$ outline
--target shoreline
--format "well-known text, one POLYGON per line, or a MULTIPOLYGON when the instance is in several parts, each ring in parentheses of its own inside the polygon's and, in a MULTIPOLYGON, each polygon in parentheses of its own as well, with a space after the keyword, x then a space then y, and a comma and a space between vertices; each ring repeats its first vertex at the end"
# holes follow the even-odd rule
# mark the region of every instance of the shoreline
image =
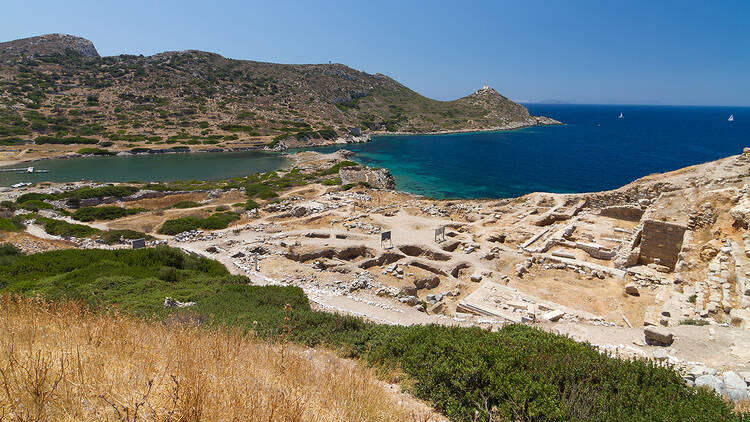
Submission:
MULTIPOLYGON (((367 132, 362 134, 362 136, 369 136, 371 139, 364 142, 370 142, 373 137, 390 136, 409 136, 461 134, 476 133, 486 133, 517 130, 538 126, 553 126, 566 124, 553 119, 541 116, 533 116, 537 120, 537 124, 514 124, 482 129, 462 129, 426 132, 367 132)), ((205 150, 171 151, 165 152, 160 152, 156 148, 154 152, 130 153, 127 155, 183 154, 206 153, 216 153, 225 152, 225 153, 258 151, 269 152, 285 152, 268 149, 264 146, 225 148, 213 148, 205 150)), ((87 155, 79 154, 71 152, 49 157, 41 157, 28 159, 12 160, 0 160, 0 168, 10 166, 28 163, 32 163, 51 160, 94 157, 117 158, 119 153, 128 153, 128 151, 119 151, 117 155, 107 156, 87 155)), ((352 142, 336 142, 340 140, 346 140, 347 138, 340 137, 333 140, 314 145, 294 147, 289 149, 324 147, 322 146, 343 145, 352 142)))

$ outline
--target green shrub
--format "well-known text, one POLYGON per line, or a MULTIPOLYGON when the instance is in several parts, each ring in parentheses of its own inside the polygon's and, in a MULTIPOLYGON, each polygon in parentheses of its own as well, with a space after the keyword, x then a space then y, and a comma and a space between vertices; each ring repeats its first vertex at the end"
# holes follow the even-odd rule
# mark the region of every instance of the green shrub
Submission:
POLYGON ((158 231, 160 234, 175 235, 187 231, 199 229, 202 225, 203 219, 199 217, 188 216, 183 218, 172 219, 165 221, 158 231))
POLYGON ((710 391, 691 387, 671 368, 644 361, 625 361, 603 355, 590 345, 522 325, 509 324, 496 332, 475 328, 429 325, 401 326, 379 325, 349 316, 313 311, 303 291, 297 287, 253 286, 245 276, 230 276, 224 266, 215 261, 185 254, 168 246, 137 250, 63 250, 19 257, 14 263, 0 267, 0 288, 7 291, 84 301, 93 306, 115 304, 123 311, 146 317, 168 317, 174 310, 163 308, 164 296, 197 303, 191 310, 217 325, 227 325, 254 332, 256 336, 275 339, 284 331, 289 340, 312 346, 323 344, 337 348, 344 355, 360 359, 384 371, 395 370, 403 374, 406 388, 416 396, 427 401, 454 421, 521 420, 538 421, 569 420, 616 421, 745 421, 748 415, 732 414, 732 406, 710 391), (292 308, 287 314, 283 309, 287 304, 292 308))
POLYGON ((115 206, 101 206, 99 207, 82 207, 76 210, 72 215, 73 218, 79 221, 86 222, 97 220, 112 220, 147 211, 145 208, 126 208, 115 206))
POLYGON ((228 227, 229 223, 240 218, 239 214, 232 212, 215 213, 205 218, 190 216, 165 221, 158 232, 162 234, 173 235, 187 231, 199 229, 212 230, 222 229, 228 227))
POLYGON ((77 151, 78 154, 87 155, 111 156, 118 154, 115 152, 100 148, 82 148, 77 151))
POLYGON ((119 230, 108 230, 101 233, 100 236, 101 240, 106 244, 112 244, 119 243, 123 240, 129 240, 140 239, 153 240, 154 237, 138 231, 121 229, 119 230))
POLYGON ((259 207, 259 204, 255 201, 251 199, 248 199, 244 204, 245 209, 248 210, 255 209, 259 207))
POLYGON ((325 179, 320 181, 320 183, 323 185, 330 186, 341 185, 342 183, 342 181, 339 177, 332 179, 325 179))
POLYGON ((249 183, 244 185, 246 194, 249 198, 253 198, 268 199, 278 197, 278 195, 272 187, 265 183, 249 183))
POLYGON ((75 196, 79 197, 81 199, 86 199, 106 197, 112 196, 115 197, 126 197, 134 194, 139 191, 139 188, 130 186, 121 186, 107 185, 94 188, 86 187, 64 193, 63 196, 67 198, 75 196))
POLYGON ((25 229, 25 225, 22 218, 19 216, 8 218, 0 217, 0 231, 8 231, 15 232, 20 231, 25 229))
POLYGON ((709 323, 709 322, 705 320, 699 319, 684 319, 679 321, 679 325, 705 326, 710 324, 709 323))
POLYGON ((24 202, 18 204, 23 209, 36 212, 42 209, 51 209, 54 207, 48 203, 41 200, 28 200, 24 202))
POLYGON ((19 205, 11 201, 5 200, 2 201, 0 201, 0 209, 4 209, 12 211, 15 211, 19 209, 19 205))
POLYGON ((171 206, 173 207, 170 208, 183 209, 199 207, 202 205, 198 203, 193 201, 181 201, 171 206))
POLYGON ((0 243, 0 267, 3 266, 12 264, 16 262, 23 254, 15 245, 8 243, 0 243))
POLYGON ((91 236, 100 233, 100 230, 86 225, 74 224, 61 220, 42 217, 39 217, 35 219, 43 225, 45 232, 49 234, 65 237, 75 237, 82 238, 91 236))
POLYGON ((358 166, 358 164, 354 162, 348 160, 344 160, 320 172, 321 175, 331 175, 338 174, 339 170, 343 167, 347 167, 358 166))
POLYGON ((88 138, 78 136, 59 138, 48 136, 39 136, 33 140, 35 144, 98 144, 98 139, 88 138))
POLYGON ((173 267, 162 267, 159 271, 157 277, 161 280, 169 282, 176 282, 178 277, 177 270, 173 267))
POLYGON ((49 194, 35 193, 27 193, 21 195, 16 199, 16 203, 19 204, 30 201, 35 201, 49 199, 53 199, 53 196, 49 194))

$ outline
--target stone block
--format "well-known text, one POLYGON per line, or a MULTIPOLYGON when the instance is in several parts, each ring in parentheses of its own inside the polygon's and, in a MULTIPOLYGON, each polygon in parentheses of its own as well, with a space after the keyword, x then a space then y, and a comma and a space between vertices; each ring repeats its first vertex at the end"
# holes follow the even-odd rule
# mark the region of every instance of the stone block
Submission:
POLYGON ((647 344, 661 346, 668 346, 672 344, 674 339, 672 333, 665 329, 660 327, 653 326, 649 326, 644 329, 644 333, 645 339, 647 344))

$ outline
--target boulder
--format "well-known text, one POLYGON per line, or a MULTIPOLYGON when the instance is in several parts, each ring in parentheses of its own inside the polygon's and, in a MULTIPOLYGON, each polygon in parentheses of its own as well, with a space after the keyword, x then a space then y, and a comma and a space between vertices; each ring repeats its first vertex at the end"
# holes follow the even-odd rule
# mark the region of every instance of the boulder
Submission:
POLYGON ((470 280, 473 282, 479 282, 483 279, 482 274, 478 273, 475 273, 470 276, 470 280))
POLYGON ((702 375, 695 380, 695 387, 707 387, 713 389, 717 394, 723 395, 724 391, 724 383, 721 379, 716 376, 712 375, 702 375))
POLYGON ((440 282, 439 276, 433 276, 431 277, 427 277, 414 280, 414 284, 417 289, 430 289, 434 288, 438 286, 440 282))
POLYGON ((419 301, 417 297, 413 296, 406 296, 399 298, 400 302, 411 306, 415 305, 420 302, 419 301))
POLYGON ((668 346, 672 344, 674 339, 672 333, 665 329, 661 327, 653 326, 649 326, 644 329, 644 333, 645 339, 647 344, 659 346, 668 346))
POLYGON ((625 293, 632 296, 640 296, 639 292, 638 287, 635 283, 631 282, 632 283, 627 283, 625 286, 625 293))
POLYGON ((417 292, 417 288, 412 286, 406 286, 402 288, 401 287, 400 293, 401 295, 406 296, 416 296, 417 292))
POLYGON ((184 308, 194 306, 197 304, 194 302, 180 302, 173 299, 169 297, 165 297, 164 304, 163 303, 164 308, 184 308))
POLYGON ((562 318, 565 314, 564 312, 557 310, 552 310, 542 315, 542 319, 544 319, 553 322, 557 321, 562 318))
POLYGON ((728 371, 722 374, 722 380, 724 384, 724 394, 733 401, 738 401, 750 398, 750 394, 748 391, 746 382, 738 375, 732 371, 728 371))
POLYGON ((716 375, 716 370, 712 368, 704 366, 699 365, 690 368, 687 372, 688 376, 693 379, 696 379, 701 376, 706 375, 716 375))

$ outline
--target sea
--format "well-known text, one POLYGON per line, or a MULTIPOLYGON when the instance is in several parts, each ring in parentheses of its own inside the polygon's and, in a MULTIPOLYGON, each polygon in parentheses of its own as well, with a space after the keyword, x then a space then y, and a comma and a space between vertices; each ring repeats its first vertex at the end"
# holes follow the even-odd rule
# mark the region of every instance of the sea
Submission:
MULTIPOLYGON (((345 148, 357 153, 352 160, 369 166, 388 168, 396 178, 396 189, 436 198, 493 198, 514 197, 536 191, 567 193, 598 191, 616 188, 643 176, 677 169, 741 153, 744 147, 750 147, 750 107, 721 107, 525 104, 533 115, 542 115, 562 121, 565 125, 533 127, 518 130, 437 135, 399 135, 377 136, 367 143, 318 147, 313 150, 324 152, 345 148), (727 121, 732 113, 735 121, 727 121)), ((213 153, 80 158, 42 161, 30 164, 49 173, 0 172, 0 187, 20 182, 93 180, 105 182, 126 181, 210 180, 241 176, 280 168, 290 163, 279 154, 263 152, 213 153)))
MULTIPOLYGON (((532 114, 550 117, 565 123, 557 126, 540 126, 508 131, 462 133, 442 135, 416 135, 378 136, 370 143, 350 144, 343 147, 356 153, 352 160, 370 166, 388 168, 395 177, 397 189, 436 198, 495 198, 514 197, 537 191, 575 193, 614 189, 646 175, 669 171, 741 153, 744 147, 750 147, 750 108, 728 107, 692 107, 684 106, 524 104, 532 114), (727 121, 733 113, 735 121, 727 121)), ((315 148, 319 151, 333 151, 340 146, 315 148)))

